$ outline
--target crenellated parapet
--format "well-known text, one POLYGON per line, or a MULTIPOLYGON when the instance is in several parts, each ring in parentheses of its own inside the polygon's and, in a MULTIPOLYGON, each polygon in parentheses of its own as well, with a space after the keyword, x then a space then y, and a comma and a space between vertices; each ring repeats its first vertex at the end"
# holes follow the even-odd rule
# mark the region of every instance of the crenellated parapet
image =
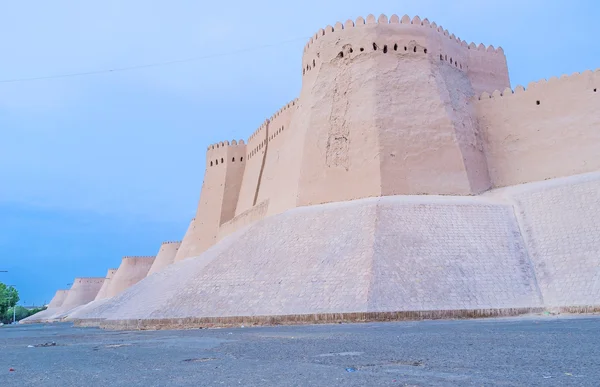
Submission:
POLYGON ((227 141, 217 143, 209 146, 206 155, 206 168, 226 165, 229 162, 244 162, 244 158, 246 146, 244 140, 232 140, 231 142, 227 141))
POLYGON ((156 257, 154 256, 125 256, 121 259, 124 260, 128 259, 126 260, 143 259, 153 259, 156 257))
POLYGON ((482 44, 468 43, 448 31, 434 22, 431 24, 427 18, 421 20, 420 16, 416 16, 411 19, 408 15, 404 15, 401 19, 398 15, 394 14, 388 19, 385 14, 380 15, 377 19, 371 14, 366 17, 368 18, 358 17, 355 22, 349 19, 345 23, 337 22, 334 26, 328 25, 325 29, 321 29, 311 37, 304 48, 304 53, 309 52, 314 43, 318 41, 320 37, 351 28, 377 24, 405 25, 417 26, 429 28, 448 38, 454 44, 470 49, 492 53, 497 53, 504 54, 502 47, 495 48, 492 45, 486 46, 482 44))
POLYGON ((76 284, 96 284, 101 283, 103 282, 105 278, 103 277, 76 277, 73 283, 76 284))
POLYGON ((180 241, 165 241, 161 243, 163 244, 161 245, 174 244, 179 244, 182 242, 180 241))
POLYGON ((494 187, 500 187, 537 181, 600 170, 600 133, 597 129, 600 125, 600 69, 584 71, 529 83, 526 88, 520 85, 514 89, 506 88, 489 93, 485 92, 474 98, 490 173, 494 187))
MULTIPOLYGON (((564 87, 577 84, 581 80, 585 78, 586 83, 582 83, 580 89, 584 92, 589 92, 596 93, 600 87, 600 68, 594 71, 588 70, 581 72, 575 72, 570 75, 563 75, 559 77, 554 76, 549 78, 531 82, 527 86, 527 88, 521 85, 517 85, 514 90, 510 88, 506 88, 502 91, 496 90, 490 93, 484 91, 478 98, 479 100, 496 99, 526 92, 550 88, 564 87)), ((538 105, 541 105, 542 101, 540 100, 533 101, 538 105)))
POLYGON ((328 63, 342 55, 350 55, 355 58, 375 52, 382 54, 426 53, 458 69, 469 73, 476 92, 497 88, 501 85, 509 86, 508 73, 503 48, 489 45, 470 43, 456 36, 443 27, 416 16, 411 19, 407 14, 402 17, 395 15, 389 18, 385 15, 381 15, 377 18, 371 14, 367 18, 359 17, 355 21, 349 20, 344 23, 339 22, 318 31, 305 46, 302 63, 303 76, 309 76, 324 63, 328 63))

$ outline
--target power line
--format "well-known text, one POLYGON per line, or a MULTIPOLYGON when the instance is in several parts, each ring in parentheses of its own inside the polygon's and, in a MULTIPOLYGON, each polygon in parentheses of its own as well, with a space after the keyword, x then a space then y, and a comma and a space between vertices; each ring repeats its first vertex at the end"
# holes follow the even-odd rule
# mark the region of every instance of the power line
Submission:
POLYGON ((266 45, 251 47, 243 49, 209 55, 199 56, 182 59, 160 62, 115 68, 63 74, 12 79, 0 80, 0 83, 10 83, 43 80, 93 75, 127 71, 164 66, 208 59, 225 56, 268 48, 302 40, 307 40, 310 38, 304 37, 300 37, 294 39, 266 45))

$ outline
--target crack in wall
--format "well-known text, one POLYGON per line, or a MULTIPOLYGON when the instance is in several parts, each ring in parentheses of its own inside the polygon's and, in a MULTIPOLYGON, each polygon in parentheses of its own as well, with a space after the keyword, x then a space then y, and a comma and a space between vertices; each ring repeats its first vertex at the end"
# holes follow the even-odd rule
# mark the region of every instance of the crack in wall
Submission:
POLYGON ((270 120, 266 120, 265 133, 265 140, 264 153, 261 161, 261 165, 257 183, 253 201, 253 206, 256 206, 261 183, 264 170, 266 162, 267 155, 269 144, 269 128, 270 120))

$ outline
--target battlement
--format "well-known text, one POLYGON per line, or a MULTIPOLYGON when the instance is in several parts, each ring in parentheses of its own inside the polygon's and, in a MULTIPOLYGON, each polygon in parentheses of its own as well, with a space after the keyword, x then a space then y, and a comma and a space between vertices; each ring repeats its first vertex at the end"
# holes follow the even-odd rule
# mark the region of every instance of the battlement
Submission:
POLYGON ((121 259, 123 260, 130 259, 153 259, 156 257, 154 256, 125 256, 121 259))
MULTIPOLYGON (((554 87, 567 86, 579 81, 581 77, 589 77, 590 82, 589 82, 584 85, 585 89, 595 93, 600 89, 600 68, 593 71, 591 70, 586 70, 582 72, 575 72, 570 75, 563 75, 559 77, 554 76, 547 79, 543 79, 529 83, 526 88, 521 85, 516 86, 514 90, 510 88, 506 88, 502 91, 498 90, 494 90, 492 93, 484 92, 477 98, 480 100, 495 99, 542 88, 549 87, 554 87)), ((543 102, 537 99, 535 104, 539 105, 543 102)))
POLYGON ((102 282, 106 279, 103 277, 76 277, 74 280, 73 284, 81 284, 100 283, 102 282))
MULTIPOLYGON (((412 35, 418 30, 430 31, 438 33, 441 46, 449 44, 455 48, 459 47, 465 50, 470 50, 477 51, 491 55, 499 54, 504 56, 504 50, 500 47, 496 48, 492 45, 486 46, 482 44, 469 43, 451 33, 441 25, 439 26, 434 22, 431 24, 427 18, 421 20, 420 16, 416 16, 411 19, 408 15, 404 15, 401 19, 398 15, 393 15, 389 18, 383 14, 376 18, 371 13, 366 19, 362 17, 358 17, 356 21, 348 20, 344 23, 338 22, 333 26, 329 25, 323 29, 321 29, 310 38, 304 48, 303 61, 303 74, 309 72, 316 67, 319 60, 321 59, 321 52, 315 52, 316 43, 331 34, 338 34, 343 31, 351 30, 355 28, 367 27, 376 25, 380 27, 383 26, 398 29, 398 31, 405 30, 408 34, 412 35)), ((367 51, 367 46, 362 48, 367 51)))
POLYGON ((227 141, 222 142, 209 146, 206 155, 206 167, 215 167, 220 165, 224 165, 229 162, 243 162, 245 153, 246 145, 244 140, 232 140, 231 143, 227 141))
POLYGON ((328 25, 325 29, 321 29, 310 38, 304 48, 304 53, 307 53, 319 38, 328 34, 356 27, 375 24, 384 25, 408 25, 429 28, 436 31, 456 44, 469 49, 491 53, 497 53, 504 54, 502 47, 495 48, 491 45, 486 46, 482 44, 468 43, 451 33, 441 25, 439 26, 434 22, 430 23, 427 18, 421 20, 420 16, 416 16, 411 19, 407 14, 400 19, 398 15, 394 14, 388 19, 386 15, 382 14, 376 19, 374 15, 370 14, 366 19, 362 17, 358 17, 355 22, 349 19, 345 23, 337 22, 334 26, 328 25))
POLYGON ((182 242, 180 241, 166 241, 161 243, 163 244, 161 245, 170 244, 177 244, 182 242))

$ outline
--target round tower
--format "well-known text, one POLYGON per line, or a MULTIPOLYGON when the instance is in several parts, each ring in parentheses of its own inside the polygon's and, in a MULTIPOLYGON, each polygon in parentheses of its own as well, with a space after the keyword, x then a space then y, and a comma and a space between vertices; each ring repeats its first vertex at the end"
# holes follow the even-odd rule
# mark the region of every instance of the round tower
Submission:
POLYGON ((295 121, 296 130, 305 132, 297 200, 298 206, 375 196, 404 194, 440 194, 467 195, 479 193, 491 186, 474 110, 470 101, 484 88, 508 87, 509 83, 505 57, 501 49, 473 47, 426 19, 382 15, 377 19, 371 16, 326 27, 313 36, 304 51, 302 69, 303 79, 298 114, 304 119, 295 121))

